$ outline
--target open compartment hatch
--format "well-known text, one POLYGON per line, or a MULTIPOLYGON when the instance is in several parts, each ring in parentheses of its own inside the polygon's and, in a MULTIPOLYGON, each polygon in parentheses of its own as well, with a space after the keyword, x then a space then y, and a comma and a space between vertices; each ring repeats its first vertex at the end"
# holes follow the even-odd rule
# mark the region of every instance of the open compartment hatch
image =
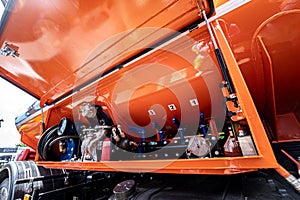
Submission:
POLYGON ((59 168, 66 164, 73 169, 91 169, 105 171, 145 172, 203 174, 227 174, 238 173, 256 170, 260 168, 278 168, 272 149, 247 87, 222 30, 222 22, 216 21, 210 25, 228 73, 228 77, 234 94, 229 92, 227 88, 228 83, 224 79, 211 37, 204 23, 198 29, 158 47, 150 53, 134 60, 122 69, 101 78, 75 94, 70 98, 52 108, 52 112, 67 108, 72 109, 74 125, 68 125, 68 121, 64 117, 59 124, 47 130, 39 141, 40 155, 45 162, 40 159, 39 164, 51 168, 59 168), (53 128, 62 135, 51 136, 53 128), (74 148, 78 142, 81 146, 81 151, 74 148), (50 138, 56 142, 46 142, 50 138), (50 162, 60 160, 65 162, 50 162))

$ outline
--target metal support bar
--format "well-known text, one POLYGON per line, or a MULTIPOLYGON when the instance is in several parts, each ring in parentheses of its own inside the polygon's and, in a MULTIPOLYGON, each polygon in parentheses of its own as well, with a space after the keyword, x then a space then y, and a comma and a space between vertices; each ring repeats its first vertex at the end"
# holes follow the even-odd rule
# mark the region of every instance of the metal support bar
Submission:
POLYGON ((226 64, 224 60, 224 58, 220 49, 218 46, 214 36, 208 20, 206 14, 204 10, 202 11, 201 12, 204 19, 210 36, 214 47, 215 54, 216 56, 221 69, 223 77, 226 83, 230 97, 231 97, 234 95, 235 98, 234 92, 234 89, 233 89, 231 81, 229 77, 227 68, 226 64))

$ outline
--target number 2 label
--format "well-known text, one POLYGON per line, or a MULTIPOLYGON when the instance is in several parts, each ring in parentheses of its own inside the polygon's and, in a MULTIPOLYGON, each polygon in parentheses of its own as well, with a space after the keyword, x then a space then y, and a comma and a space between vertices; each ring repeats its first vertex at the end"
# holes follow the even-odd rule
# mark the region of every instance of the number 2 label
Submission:
POLYGON ((175 104, 169 104, 168 106, 170 110, 171 111, 175 111, 176 109, 176 108, 175 104))

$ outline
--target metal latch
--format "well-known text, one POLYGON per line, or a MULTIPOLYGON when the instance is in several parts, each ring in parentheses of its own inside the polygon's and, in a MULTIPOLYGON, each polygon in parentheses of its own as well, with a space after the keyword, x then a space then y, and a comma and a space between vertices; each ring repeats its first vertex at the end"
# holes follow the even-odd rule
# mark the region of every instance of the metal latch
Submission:
POLYGON ((4 45, 5 46, 0 49, 0 54, 6 56, 10 56, 17 57, 19 56, 18 49, 20 48, 12 44, 5 43, 4 45))

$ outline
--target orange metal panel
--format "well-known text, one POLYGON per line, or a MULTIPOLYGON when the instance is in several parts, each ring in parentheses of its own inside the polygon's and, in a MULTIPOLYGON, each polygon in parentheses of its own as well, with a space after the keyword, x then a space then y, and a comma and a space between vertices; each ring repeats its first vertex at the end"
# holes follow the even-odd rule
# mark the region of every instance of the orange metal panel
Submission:
POLYGON ((274 167, 277 163, 274 154, 261 121, 251 96, 249 92, 240 70, 235 59, 228 43, 223 32, 220 24, 218 20, 213 23, 213 30, 215 34, 218 41, 226 62, 230 76, 234 85, 239 102, 243 112, 245 115, 248 123, 251 130, 254 141, 257 146, 257 149, 260 155, 262 155, 262 159, 265 159, 274 164, 274 167))
POLYGON ((254 156, 254 157, 245 158, 241 157, 231 158, 222 158, 202 159, 182 160, 178 159, 176 160, 149 160, 127 161, 121 161, 123 162, 116 161, 94 162, 76 162, 75 166, 73 162, 66 162, 62 163, 54 162, 45 162, 39 161, 38 164, 48 168, 58 168, 77 169, 86 170, 109 171, 115 171, 138 172, 144 172, 167 173, 197 174, 233 174, 246 172, 256 170, 259 168, 274 168, 274 165, 268 162, 262 161, 261 157, 254 156))
POLYGON ((296 80, 299 75, 299 71, 297 64, 298 50, 300 46, 300 30, 300 11, 295 7, 291 7, 291 10, 283 10, 267 19, 257 28, 254 34, 252 44, 254 55, 256 59, 256 68, 263 70, 265 76, 261 76, 261 82, 266 87, 261 89, 265 94, 265 108, 262 113, 272 128, 272 131, 277 133, 276 137, 276 141, 299 140, 300 135, 299 114, 299 108, 298 103, 300 99, 299 91, 298 87, 294 87, 294 83, 290 80, 296 80))
MULTIPOLYGON (((261 57, 263 64, 264 77, 265 87, 265 94, 266 96, 264 105, 264 111, 262 112, 274 132, 276 129, 276 113, 275 96, 274 81, 272 65, 272 61, 270 56, 264 43, 263 44, 263 40, 259 35, 257 38, 257 44, 261 50, 257 52, 261 52, 261 57)), ((269 137, 276 141, 276 136, 271 135, 273 136, 269 137)))
MULTIPOLYGON (((15 58, 2 56, 0 63, 1 68, 0 75, 39 98, 42 98, 42 104, 51 102, 74 88, 74 82, 79 69, 84 67, 86 63, 91 62, 93 50, 101 44, 105 46, 102 50, 102 54, 106 54, 103 60, 108 61, 113 59, 123 51, 145 37, 150 37, 152 33, 151 31, 146 35, 141 35, 135 34, 135 30, 141 28, 163 27, 175 30, 179 30, 199 19, 197 15, 197 6, 196 1, 174 0, 139 1, 135 0, 126 1, 110 0, 98 2, 90 0, 88 1, 64 1, 58 0, 49 2, 47 1, 37 2, 33 0, 18 1, 16 0, 1 35, 0 42, 1 46, 6 42, 12 44, 18 48, 18 52, 20 56, 15 58), (112 36, 122 34, 124 35, 111 44, 107 44, 106 40, 112 36), (128 36, 125 42, 122 43, 123 37, 128 36), (119 48, 112 48, 117 45, 119 48)), ((163 32, 147 40, 143 48, 146 48, 166 36, 163 32)), ((119 61, 124 60, 128 55, 119 56, 119 61)))

